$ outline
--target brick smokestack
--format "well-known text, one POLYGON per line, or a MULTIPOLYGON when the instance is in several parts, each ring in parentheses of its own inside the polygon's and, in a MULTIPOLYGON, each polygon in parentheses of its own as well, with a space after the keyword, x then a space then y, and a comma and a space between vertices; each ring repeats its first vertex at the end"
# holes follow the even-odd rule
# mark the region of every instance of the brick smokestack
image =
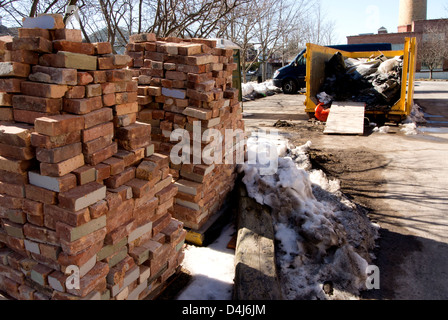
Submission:
POLYGON ((400 0, 398 32, 412 32, 412 25, 413 21, 423 20, 427 20, 427 0, 400 0))

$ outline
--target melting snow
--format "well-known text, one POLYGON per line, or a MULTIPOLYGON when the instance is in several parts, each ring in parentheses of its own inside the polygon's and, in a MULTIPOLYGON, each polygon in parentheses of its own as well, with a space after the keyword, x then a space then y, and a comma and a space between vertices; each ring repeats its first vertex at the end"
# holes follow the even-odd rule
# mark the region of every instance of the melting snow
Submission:
MULTIPOLYGON (((259 203, 271 207, 273 216, 275 235, 277 243, 277 261, 280 281, 285 299, 349 299, 356 298, 361 290, 365 289, 366 270, 373 256, 369 253, 375 246, 378 226, 371 223, 365 214, 342 194, 337 180, 329 180, 321 170, 311 170, 311 164, 307 153, 311 145, 311 141, 301 147, 292 148, 275 136, 272 143, 280 152, 277 160, 278 170, 270 175, 261 174, 266 166, 259 163, 252 164, 246 163, 239 168, 245 174, 243 179, 249 195, 259 203), (332 295, 328 295, 322 290, 324 283, 332 283, 334 287, 332 295)), ((261 138, 254 137, 248 140, 248 149, 256 149, 259 143, 265 144, 269 142, 269 136, 261 138)))

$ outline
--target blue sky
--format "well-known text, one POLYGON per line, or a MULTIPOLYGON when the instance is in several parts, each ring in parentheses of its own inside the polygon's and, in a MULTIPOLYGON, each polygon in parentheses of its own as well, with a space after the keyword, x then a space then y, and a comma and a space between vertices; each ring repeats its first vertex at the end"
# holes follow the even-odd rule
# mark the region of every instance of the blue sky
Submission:
MULTIPOLYGON (((389 32, 397 32, 399 5, 400 0, 377 0, 373 1, 359 0, 345 0, 341 1, 329 0, 321 0, 322 9, 328 19, 334 20, 336 25, 335 30, 337 40, 335 42, 342 44, 346 43, 346 36, 351 35, 356 35, 362 33, 376 33, 378 29, 382 26, 386 27, 389 32)), ((448 18, 448 0, 428 0, 428 19, 448 18)))

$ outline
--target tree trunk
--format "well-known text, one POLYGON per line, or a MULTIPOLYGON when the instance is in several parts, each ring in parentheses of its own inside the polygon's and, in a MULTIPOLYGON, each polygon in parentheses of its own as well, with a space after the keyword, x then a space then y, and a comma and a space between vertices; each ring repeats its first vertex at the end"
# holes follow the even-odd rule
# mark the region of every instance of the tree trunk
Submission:
POLYGON ((31 8, 29 15, 31 17, 35 17, 39 0, 33 0, 31 8))
POLYGON ((433 69, 430 69, 430 76, 429 80, 433 80, 433 69))

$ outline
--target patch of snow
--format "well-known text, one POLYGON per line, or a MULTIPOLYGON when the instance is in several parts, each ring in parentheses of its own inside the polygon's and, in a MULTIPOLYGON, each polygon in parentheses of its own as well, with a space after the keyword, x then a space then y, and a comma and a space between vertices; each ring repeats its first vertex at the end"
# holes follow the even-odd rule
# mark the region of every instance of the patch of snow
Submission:
POLYGON ((420 123, 426 123, 427 121, 424 116, 424 113, 421 108, 418 104, 414 103, 412 107, 411 113, 403 123, 401 126, 402 127, 400 131, 404 132, 405 135, 416 135, 420 133, 420 131, 418 128, 417 124, 420 123))
POLYGON ((261 83, 253 82, 243 83, 241 84, 242 90, 242 94, 243 96, 247 96, 254 92, 264 95, 266 95, 268 91, 278 91, 278 89, 280 89, 273 85, 273 81, 272 79, 261 83))
POLYGON ((373 130, 373 132, 377 132, 382 134, 386 134, 390 132, 390 127, 388 126, 384 126, 380 127, 375 127, 373 130))
MULTIPOLYGON (((296 148, 289 147, 286 155, 277 159, 278 168, 272 175, 260 174, 263 167, 260 163, 250 164, 246 163, 239 168, 245 173, 243 178, 248 194, 260 204, 269 206, 272 210, 276 242, 276 257, 283 294, 288 299, 356 299, 361 289, 365 289, 366 269, 372 257, 369 252, 375 247, 375 240, 378 234, 377 227, 371 223, 364 212, 342 194, 338 180, 329 180, 321 170, 312 170, 307 153, 311 146, 311 142, 296 148), (334 286, 333 295, 328 295, 322 290, 323 284, 330 281, 334 286)), ((258 142, 254 139, 252 147, 258 142)))
POLYGON ((191 273, 192 277, 191 283, 178 295, 177 300, 231 300, 233 291, 233 282, 235 269, 234 262, 234 249, 227 249, 227 245, 235 231, 234 225, 229 225, 223 229, 219 238, 207 247, 198 247, 191 245, 187 245, 185 249, 185 257, 182 266, 191 273))

